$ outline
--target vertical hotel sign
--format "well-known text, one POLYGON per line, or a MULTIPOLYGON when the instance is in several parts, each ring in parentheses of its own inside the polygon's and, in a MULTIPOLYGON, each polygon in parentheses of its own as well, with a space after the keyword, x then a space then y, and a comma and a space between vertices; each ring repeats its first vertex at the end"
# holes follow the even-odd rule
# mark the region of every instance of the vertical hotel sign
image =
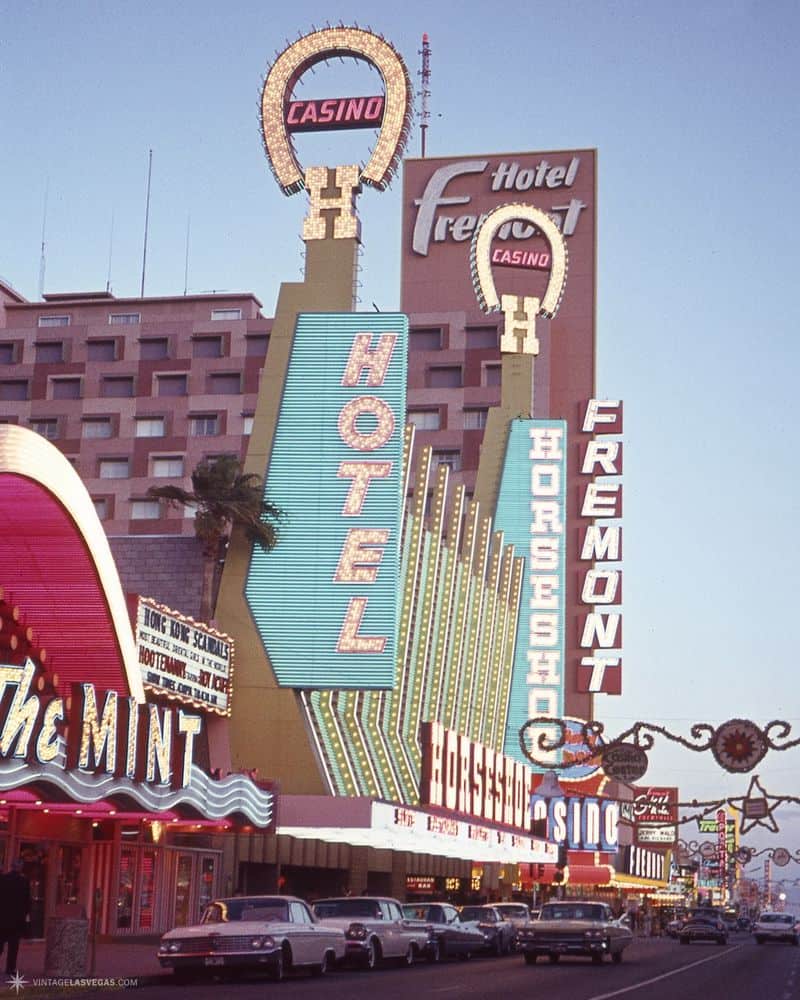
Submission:
POLYGON ((564 637, 566 522, 566 423, 562 420, 517 419, 511 423, 495 518, 496 530, 503 531, 505 540, 526 554, 526 570, 523 581, 520 623, 513 668, 503 753, 527 764, 519 743, 519 732, 529 718, 536 716, 562 717, 564 704, 564 637))
POLYGON ((392 688, 394 679, 399 604, 402 440, 404 419, 408 325, 404 315, 382 314, 307 314, 299 315, 265 484, 270 496, 288 513, 277 547, 268 554, 254 547, 246 584, 246 597, 279 685, 300 688, 392 688))

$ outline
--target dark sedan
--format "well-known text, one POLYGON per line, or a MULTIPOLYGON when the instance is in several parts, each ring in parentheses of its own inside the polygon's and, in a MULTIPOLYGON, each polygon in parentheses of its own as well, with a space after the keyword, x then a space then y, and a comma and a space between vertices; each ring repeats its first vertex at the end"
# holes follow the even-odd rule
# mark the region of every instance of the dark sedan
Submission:
POLYGON ((687 945, 693 942, 702 941, 711 941, 724 946, 728 943, 728 933, 724 921, 719 917, 713 914, 703 914, 697 913, 691 915, 684 923, 678 933, 678 939, 682 945, 687 945))
POLYGON ((516 931, 512 923, 504 919, 501 913, 492 905, 469 905, 461 907, 460 916, 462 921, 476 921, 485 941, 485 948, 496 955, 504 955, 512 951, 516 935, 516 931))
POLYGON ((455 907, 447 903, 410 903, 403 905, 404 915, 409 923, 418 922, 425 924, 430 934, 428 946, 425 953, 429 961, 436 962, 452 957, 467 958, 485 949, 485 937, 475 922, 464 922, 455 907))

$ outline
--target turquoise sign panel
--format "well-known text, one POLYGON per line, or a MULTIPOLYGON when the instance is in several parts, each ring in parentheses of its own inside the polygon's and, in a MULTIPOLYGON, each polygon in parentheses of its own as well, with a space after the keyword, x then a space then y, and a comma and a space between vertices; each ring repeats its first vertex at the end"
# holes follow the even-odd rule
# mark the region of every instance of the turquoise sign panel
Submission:
POLYGON ((247 600, 279 684, 296 688, 392 688, 394 681, 398 625, 402 491, 401 478, 408 333, 408 319, 402 314, 372 313, 364 314, 302 314, 298 318, 273 447, 265 480, 265 495, 287 513, 276 547, 270 553, 254 546, 246 586, 247 600))
POLYGON ((537 716, 561 717, 564 708, 566 523, 567 437, 566 421, 519 419, 511 422, 497 505, 494 529, 503 531, 505 544, 513 544, 517 555, 525 555, 525 565, 518 632, 503 753, 529 765, 518 744, 520 730, 528 719, 537 716))

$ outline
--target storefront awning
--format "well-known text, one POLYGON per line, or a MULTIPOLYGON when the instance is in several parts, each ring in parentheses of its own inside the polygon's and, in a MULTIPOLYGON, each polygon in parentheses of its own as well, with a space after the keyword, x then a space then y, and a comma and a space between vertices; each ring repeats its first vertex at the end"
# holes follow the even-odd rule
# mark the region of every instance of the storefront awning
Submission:
POLYGON ((521 863, 555 863, 556 846, 517 832, 471 822, 457 816, 368 799, 321 796, 281 796, 277 833, 303 839, 315 839, 361 846, 434 855, 478 862, 521 863))

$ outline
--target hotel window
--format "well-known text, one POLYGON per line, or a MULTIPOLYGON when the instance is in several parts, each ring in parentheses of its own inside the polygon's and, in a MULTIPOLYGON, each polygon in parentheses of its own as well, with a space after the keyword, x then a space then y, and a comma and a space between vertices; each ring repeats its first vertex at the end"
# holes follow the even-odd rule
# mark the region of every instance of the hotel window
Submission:
POLYGON ((207 387, 209 394, 219 394, 228 395, 241 393, 241 377, 239 373, 213 373, 208 376, 207 387))
POLYGON ((156 375, 156 395, 160 397, 170 397, 183 396, 187 395, 188 377, 186 374, 173 374, 169 375, 156 375))
POLYGON ((101 520, 108 520, 110 507, 109 503, 109 499, 105 497, 101 497, 97 498, 91 498, 98 517, 101 520))
POLYGON ((242 316, 242 312, 241 308, 219 308, 211 310, 211 321, 241 320, 242 316))
POLYGON ((498 329, 494 326, 474 326, 466 328, 465 335, 467 349, 496 349, 499 345, 498 329))
POLYGON ((184 461, 182 456, 162 456, 162 457, 152 457, 152 477, 159 478, 167 477, 180 478, 184 476, 184 461))
POLYGON ((143 417, 141 418, 136 418, 134 423, 135 437, 149 437, 157 438, 165 436, 165 419, 162 417, 143 417))
POLYGON ((81 398, 81 377, 64 377, 62 378, 52 378, 50 381, 52 399, 77 399, 81 398))
POLYGON ((140 312, 131 312, 129 313, 113 313, 109 315, 109 325, 135 325, 140 323, 141 317, 140 312))
POLYGON ((485 364, 483 367, 483 386, 499 386, 501 383, 501 364, 485 364))
POLYGON ((18 379, 12 380, 0 380, 0 401, 19 401, 28 399, 28 381, 25 379, 18 379))
POLYGON ((222 336, 214 335, 216 336, 197 336, 192 338, 192 356, 198 358, 218 358, 223 356, 222 336))
POLYGON ((440 429, 441 425, 441 418, 439 408, 434 409, 420 410, 412 410, 408 412, 407 418, 407 422, 414 425, 417 430, 424 431, 435 431, 440 429))
POLYGON ((70 325, 71 319, 70 315, 40 315, 38 318, 38 327, 61 327, 70 325))
POLYGON ((140 359, 144 361, 160 360, 168 357, 168 338, 143 338, 139 340, 140 348, 140 359))
POLYGON ((488 413, 488 408, 472 408, 463 410, 463 426, 465 430, 471 430, 484 429, 486 425, 488 413))
POLYGON ((64 359, 63 341, 54 341, 52 342, 35 343, 35 363, 62 363, 64 359))
POLYGON ((161 515, 160 505, 158 500, 141 499, 133 499, 130 503, 130 520, 149 520, 158 519, 161 515))
POLYGON ((219 434, 219 416, 216 414, 198 414, 190 416, 190 432, 191 436, 215 436, 219 434))
POLYGON ((251 435, 253 430, 254 422, 254 415, 250 414, 243 414, 243 435, 251 435))
POLYGON ((456 388, 462 386, 462 370, 460 366, 437 366, 428 368, 427 377, 427 386, 430 388, 456 388))
POLYGON ((248 335, 245 339, 247 356, 258 356, 262 357, 266 356, 270 339, 267 333, 262 335, 248 335))
POLYGON ((47 419, 30 419, 30 425, 31 429, 40 435, 50 440, 54 440, 58 438, 58 418, 49 418, 47 419))
POLYGON ((116 345, 116 341, 112 339, 90 340, 87 343, 87 360, 91 362, 113 361, 117 360, 116 345))
POLYGON ((99 463, 99 478, 107 479, 128 478, 129 474, 129 459, 101 459, 99 463))
POLYGON ((82 431, 81 436, 85 439, 104 439, 111 438, 113 433, 112 422, 111 417, 92 417, 82 419, 82 431))
POLYGON ((106 376, 101 379, 100 396, 107 398, 132 398, 134 395, 134 376, 106 376))
POLYGON ((432 457, 434 465, 445 465, 449 467, 451 471, 456 472, 461 470, 461 453, 457 450, 433 450, 432 457))
POLYGON ((439 327, 431 327, 429 328, 411 328, 409 332, 409 349, 412 351, 421 351, 442 350, 442 329, 439 327))
POLYGON ((12 364, 16 362, 16 344, 13 342, 0 343, 0 364, 12 364))

